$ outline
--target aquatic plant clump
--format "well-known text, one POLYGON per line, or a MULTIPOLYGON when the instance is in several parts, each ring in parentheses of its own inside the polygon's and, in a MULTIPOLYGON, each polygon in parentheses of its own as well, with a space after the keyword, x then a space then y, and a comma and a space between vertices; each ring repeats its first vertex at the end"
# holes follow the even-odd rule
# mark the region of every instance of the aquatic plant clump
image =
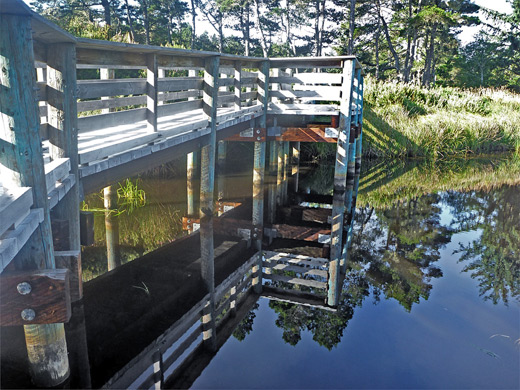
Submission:
POLYGON ((450 155, 463 155, 514 150, 520 154, 520 96, 505 90, 490 89, 466 90, 449 87, 426 88, 402 83, 377 81, 367 76, 365 84, 364 137, 364 153, 372 157, 444 157, 450 155))

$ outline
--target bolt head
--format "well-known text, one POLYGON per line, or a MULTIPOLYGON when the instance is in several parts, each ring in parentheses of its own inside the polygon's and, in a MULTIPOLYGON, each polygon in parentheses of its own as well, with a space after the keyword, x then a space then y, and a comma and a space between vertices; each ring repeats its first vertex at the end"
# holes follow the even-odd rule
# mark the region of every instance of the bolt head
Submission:
POLYGON ((21 316, 24 321, 32 321, 35 319, 36 315, 35 311, 32 309, 25 309, 21 312, 21 316))
POLYGON ((261 137, 257 137, 257 140, 260 141, 261 141, 261 137))
POLYGON ((31 285, 27 282, 22 282, 17 285, 17 291, 22 295, 28 295, 32 290, 32 289, 31 285))

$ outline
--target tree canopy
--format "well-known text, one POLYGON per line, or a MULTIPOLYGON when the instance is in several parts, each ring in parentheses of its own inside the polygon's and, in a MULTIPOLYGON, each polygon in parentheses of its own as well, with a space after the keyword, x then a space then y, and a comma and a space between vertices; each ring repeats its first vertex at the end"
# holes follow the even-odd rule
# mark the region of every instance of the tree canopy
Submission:
POLYGON ((508 15, 477 6, 470 0, 140 0, 42 0, 33 2, 33 9, 77 36, 92 38, 149 44, 259 56, 270 56, 356 54, 367 71, 378 79, 395 80, 429 86, 436 84, 464 87, 506 87, 520 93, 520 0, 508 0, 514 11, 508 15), (457 38, 463 26, 481 25, 480 32, 465 46, 457 38))

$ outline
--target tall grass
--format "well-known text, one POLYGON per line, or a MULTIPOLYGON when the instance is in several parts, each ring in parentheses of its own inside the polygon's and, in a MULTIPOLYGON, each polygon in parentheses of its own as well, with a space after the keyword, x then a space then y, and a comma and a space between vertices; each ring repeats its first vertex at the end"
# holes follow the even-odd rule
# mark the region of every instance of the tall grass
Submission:
POLYGON ((364 100, 365 98, 364 123, 365 154, 374 157, 442 157, 452 155, 463 155, 511 150, 520 153, 520 96, 507 91, 490 89, 466 90, 448 87, 437 87, 429 89, 417 86, 391 82, 376 81, 368 76, 365 83, 364 100))

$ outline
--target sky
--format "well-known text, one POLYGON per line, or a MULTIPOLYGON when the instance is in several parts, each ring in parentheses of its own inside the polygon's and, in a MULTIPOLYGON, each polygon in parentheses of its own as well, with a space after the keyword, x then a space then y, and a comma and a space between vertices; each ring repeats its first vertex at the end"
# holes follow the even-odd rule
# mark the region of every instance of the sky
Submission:
MULTIPOLYGON (((474 0, 473 2, 479 6, 484 7, 503 13, 511 13, 512 9, 511 5, 505 0, 474 0)), ((478 26, 473 26, 471 27, 464 27, 458 37, 464 45, 472 41, 474 35, 482 28, 478 26)), ((485 19, 484 15, 480 11, 479 15, 481 19, 485 19)))

